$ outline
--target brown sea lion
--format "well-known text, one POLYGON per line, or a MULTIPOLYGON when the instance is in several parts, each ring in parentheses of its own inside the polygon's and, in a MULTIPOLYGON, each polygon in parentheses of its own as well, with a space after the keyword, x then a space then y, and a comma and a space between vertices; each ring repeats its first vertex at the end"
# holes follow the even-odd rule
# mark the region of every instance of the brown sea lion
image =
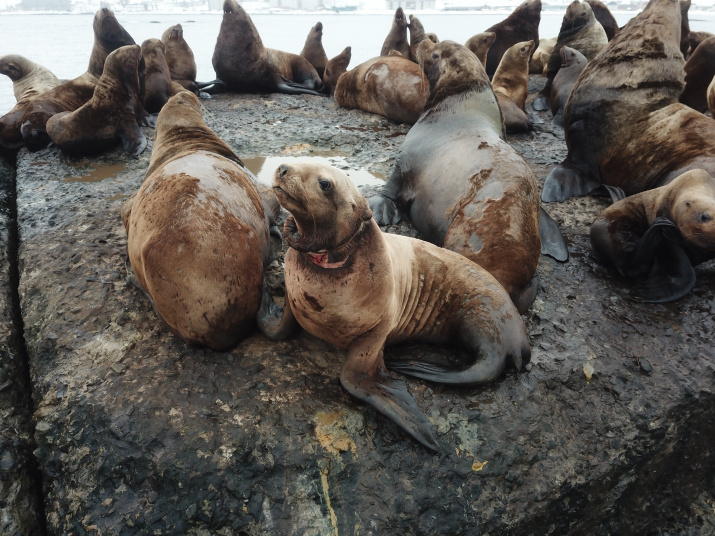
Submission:
POLYGON ((35 150, 45 147, 50 141, 46 131, 46 123, 51 116, 64 111, 74 111, 88 101, 93 95, 95 86, 102 74, 105 60, 109 53, 122 46, 134 44, 134 41, 127 31, 121 26, 110 9, 102 8, 96 12, 93 23, 94 43, 87 70, 83 75, 62 84, 45 93, 39 98, 34 100, 27 108, 22 120, 21 132, 24 140, 29 148, 35 150))
POLYGON ((180 23, 168 28, 162 35, 161 40, 164 45, 166 62, 169 68, 171 79, 187 89, 198 95, 200 91, 196 83, 197 67, 193 53, 183 36, 183 29, 180 23))
POLYGON ((708 86, 715 75, 715 37, 710 37, 702 42, 695 50, 684 66, 685 74, 685 87, 680 97, 680 102, 689 106, 697 111, 704 112, 708 109, 707 96, 707 90, 708 86))
POLYGON ((693 266, 715 258, 715 178, 703 170, 697 169, 682 174, 667 185, 628 197, 607 208, 596 220, 591 227, 590 236, 594 250, 601 261, 617 270, 620 275, 639 280, 638 297, 649 302, 664 302, 676 300, 690 292, 695 284, 696 276, 693 266))
MULTIPOLYGON (((285 259, 286 304, 282 325, 293 318, 307 331, 346 351, 347 358, 340 375, 341 384, 351 394, 373 406, 430 449, 439 449, 428 420, 419 409, 403 383, 387 376, 383 354, 385 346, 409 340, 458 345, 468 353, 472 364, 462 370, 452 370, 421 362, 387 362, 388 368, 439 383, 478 385, 495 380, 510 362, 520 369, 530 360, 529 342, 522 319, 499 283, 480 266, 457 254, 416 239, 382 233, 373 219, 366 200, 343 172, 326 165, 306 164, 282 165, 276 170, 273 185, 280 204, 291 213, 284 227, 284 237, 289 247, 285 259)), ((274 337, 277 330, 270 325, 267 334, 274 337)))
POLYGON ((492 87, 502 112, 506 133, 518 133, 532 130, 533 126, 525 112, 525 103, 528 90, 528 80, 529 60, 534 49, 534 41, 526 41, 514 45, 506 51, 492 79, 492 87))
POLYGON ((230 148, 207 127, 202 118, 198 98, 191 92, 183 91, 170 99, 159 114, 150 164, 144 181, 136 194, 129 199, 122 208, 122 219, 127 232, 127 251, 136 280, 150 297, 157 312, 175 334, 183 340, 219 351, 232 347, 253 331, 263 292, 262 273, 270 251, 269 229, 261 199, 246 168, 230 148))
POLYGON ((338 55, 328 61, 323 76, 323 90, 327 93, 325 94, 333 95, 337 82, 341 75, 346 72, 351 59, 351 47, 348 46, 338 55))
POLYGON ((558 38, 549 58, 546 70, 547 82, 533 102, 534 110, 542 111, 550 109, 550 93, 553 80, 562 64, 562 60, 560 51, 563 46, 568 46, 582 53, 589 61, 597 55, 608 43, 608 39, 602 26, 596 19, 591 7, 586 1, 574 0, 568 7, 564 16, 558 38))
POLYGON ((538 287, 538 278, 535 274, 540 252, 540 215, 537 182, 528 164, 505 140, 500 109, 486 73, 476 56, 465 47, 450 41, 435 44, 425 40, 418 49, 420 60, 429 78, 431 93, 422 115, 406 136, 390 177, 380 194, 371 198, 370 203, 376 221, 382 225, 398 222, 402 214, 408 214, 423 239, 461 254, 485 268, 503 285, 520 311, 525 311, 533 301, 538 287))
POLYGON ((596 19, 602 25, 609 41, 617 34, 620 29, 615 18, 605 4, 599 0, 585 0, 591 7, 596 19))
POLYGON ((219 79, 225 83, 228 90, 240 92, 264 92, 276 91, 293 94, 306 94, 321 95, 317 92, 322 88, 322 82, 317 72, 308 60, 298 55, 264 47, 261 38, 250 17, 242 7, 234 0, 223 0, 223 18, 212 60, 214 69, 219 79))
POLYGON ((700 43, 710 37, 715 36, 713 33, 704 31, 690 31, 688 39, 689 43, 689 49, 687 58, 693 53, 700 43))
POLYGON ((682 54, 685 55, 690 47, 689 38, 689 33, 690 33, 688 12, 691 5, 691 0, 680 0, 681 23, 680 44, 680 49, 682 54))
POLYGON ((0 118, 0 147, 9 150, 18 150, 24 143, 20 128, 25 110, 30 103, 41 95, 59 85, 60 81, 50 70, 20 55, 11 54, 0 57, 0 73, 9 77, 13 83, 13 90, 16 100, 16 105, 7 113, 0 118))
POLYGON ((410 35, 410 52, 409 57, 413 62, 417 63, 417 48, 421 42, 427 37, 423 26, 420 20, 413 15, 410 15, 408 27, 410 35))
POLYGON ((545 74, 548 60, 558 38, 554 37, 540 40, 538 48, 535 50, 529 63, 529 74, 545 74))
POLYGON ((715 118, 715 76, 708 87, 707 92, 708 108, 712 118, 715 118))
POLYGON ((140 75, 142 56, 142 48, 138 45, 127 45, 116 50, 109 54, 106 60, 103 73, 96 85, 93 96, 88 102, 73 112, 61 112, 50 117, 46 126, 48 134, 52 140, 64 153, 85 155, 101 152, 121 142, 125 150, 132 155, 138 155, 146 148, 147 142, 137 123, 137 115, 141 114, 140 75))
POLYGON ((404 56, 381 56, 367 61, 340 76, 334 92, 335 101, 340 106, 347 109, 358 109, 382 115, 394 121, 412 124, 419 118, 429 95, 429 83, 421 67, 404 56))
POLYGON ((553 117, 552 123, 563 127, 563 116, 565 105, 578 77, 585 67, 588 61, 585 56, 578 51, 567 46, 563 46, 560 52, 562 59, 562 65, 558 72, 554 78, 550 94, 550 104, 553 117))
POLYGON ((477 57, 484 67, 486 67, 487 54, 496 37, 496 32, 483 32, 478 34, 477 34, 468 39, 464 46, 473 52, 477 57))
POLYGON ((564 162, 552 170, 546 178, 542 193, 542 201, 561 201, 571 196, 584 195, 602 185, 619 188, 629 195, 664 185, 689 169, 701 168, 715 175, 715 121, 677 101, 684 86, 684 62, 680 49, 680 9, 677 0, 651 0, 647 7, 622 30, 597 57, 590 61, 580 76, 565 107, 564 126, 568 154, 564 162))
POLYGON ((170 97, 185 89, 179 84, 172 81, 170 71, 164 55, 165 48, 162 41, 153 38, 144 41, 141 46, 141 52, 145 67, 143 104, 146 111, 152 114, 158 113, 170 97))
POLYGON ((539 35, 538 30, 541 17, 542 0, 526 0, 521 4, 503 21, 487 29, 486 32, 493 32, 497 35, 487 54, 486 71, 491 79, 496 70, 503 55, 510 47, 519 42, 533 40, 537 48, 539 44, 539 35))
POLYGON ((382 45, 380 56, 387 56, 391 49, 396 50, 406 57, 410 58, 410 43, 407 36, 407 21, 402 7, 398 7, 395 13, 390 31, 382 45))
POLYGON ((301 56, 309 61, 313 66, 322 80, 324 72, 328 59, 322 44, 323 26, 319 21, 315 26, 311 28, 306 39, 304 47, 300 53, 301 56))

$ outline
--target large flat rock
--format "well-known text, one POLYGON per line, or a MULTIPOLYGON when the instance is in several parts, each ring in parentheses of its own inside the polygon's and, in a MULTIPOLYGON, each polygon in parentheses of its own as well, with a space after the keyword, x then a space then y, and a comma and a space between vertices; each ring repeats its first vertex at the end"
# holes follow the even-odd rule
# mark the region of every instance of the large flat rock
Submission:
MULTIPOLYGON (((448 534, 702 534, 715 528, 713 509, 715 474, 715 352, 713 348, 715 263, 699 266, 696 289, 683 300, 662 306, 631 301, 628 285, 596 265, 590 255, 587 229, 606 201, 586 197, 548 208, 569 240, 571 260, 563 265, 542 257, 540 292, 526 319, 533 350, 532 362, 524 373, 509 371, 489 387, 454 389, 408 379, 409 389, 436 429, 443 452, 433 456, 385 418, 344 393, 337 380, 345 354, 304 333, 292 340, 274 344, 257 333, 228 353, 216 353, 181 343, 164 327, 142 292, 126 281, 126 236, 119 216, 123 200, 139 187, 150 158, 150 148, 136 160, 111 152, 96 158, 68 159, 55 148, 19 155, 17 172, 20 237, 20 296, 36 406, 37 454, 44 484, 47 527, 49 534, 448 534)), ((362 112, 341 110, 331 100, 314 97, 230 95, 204 102, 206 122, 243 157, 340 154, 351 165, 386 175, 408 128, 362 112)), ((540 180, 566 155, 562 132, 544 123, 535 133, 510 139, 531 164, 540 180)), ((418 353, 425 350, 416 346, 400 351, 418 353)), ((410 232, 404 224, 390 231, 410 232)))

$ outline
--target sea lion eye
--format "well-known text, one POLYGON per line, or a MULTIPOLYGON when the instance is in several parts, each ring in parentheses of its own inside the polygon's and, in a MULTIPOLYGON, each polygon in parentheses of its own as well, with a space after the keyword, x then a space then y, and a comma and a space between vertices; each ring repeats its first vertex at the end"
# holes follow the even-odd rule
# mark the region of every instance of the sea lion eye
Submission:
POLYGON ((326 69, 325 74, 328 76, 330 76, 330 70, 328 69, 326 69))
POLYGON ((322 179, 318 179, 319 185, 322 191, 328 191, 332 188, 332 184, 328 180, 322 179))
POLYGON ((699 219, 701 223, 705 223, 711 221, 712 219, 712 218, 709 214, 705 213, 702 213, 699 219))
POLYGON ((525 46, 524 48, 523 46, 521 49, 522 52, 526 50, 525 46))
POLYGON ((432 54, 432 58, 435 60, 437 60, 439 57, 437 53, 436 52, 432 54))

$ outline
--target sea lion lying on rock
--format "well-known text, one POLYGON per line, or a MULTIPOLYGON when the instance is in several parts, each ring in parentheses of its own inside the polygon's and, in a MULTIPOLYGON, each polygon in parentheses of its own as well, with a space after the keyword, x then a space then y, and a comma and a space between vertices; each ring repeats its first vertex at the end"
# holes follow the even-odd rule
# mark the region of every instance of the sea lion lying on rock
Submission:
POLYGON ((595 59, 590 61, 579 77, 565 108, 564 129, 568 152, 567 158, 550 172, 545 181, 542 193, 542 201, 561 201, 573 196, 585 195, 601 185, 620 188, 626 196, 661 186, 688 170, 701 168, 715 175, 715 121, 677 101, 683 88, 684 62, 679 46, 680 28, 680 6, 676 0, 651 0, 647 7, 622 30, 595 59))
POLYGON ((141 187, 122 207, 122 219, 127 231, 127 251, 136 279, 150 297, 157 312, 175 334, 183 340, 219 351, 232 347, 254 330, 263 292, 263 269, 270 253, 269 225, 264 206, 250 174, 232 150, 206 126, 202 118, 198 98, 190 91, 183 91, 170 99, 159 114, 150 164, 141 187))
MULTIPOLYGON (((473 364, 462 370, 451 370, 420 362, 388 362, 386 367, 414 376, 442 383, 476 385, 492 381, 500 375, 508 362, 521 369, 530 360, 530 349, 524 323, 502 286, 482 268, 460 255, 416 239, 382 233, 374 220, 366 200, 344 173, 326 164, 281 165, 276 171, 273 183, 278 200, 291 214, 284 226, 284 237, 289 247, 285 259, 286 304, 282 318, 276 309, 261 327, 271 337, 284 337, 289 331, 294 317, 306 331, 348 352, 340 377, 341 383, 346 390, 390 418, 429 449, 439 449, 431 425, 401 381, 395 381, 385 374, 384 347, 407 340, 451 344, 455 342, 469 354, 473 364)), ((265 301, 264 309, 272 307, 265 301)))
MULTIPOLYGON (((486 269, 503 285, 520 311, 524 312, 534 300, 538 286, 538 278, 535 274, 541 248, 540 219, 548 219, 539 206, 537 182, 528 164, 505 140, 501 113, 486 73, 474 53, 451 40, 437 44, 424 40, 419 48, 420 62, 424 65, 432 90, 424 112, 405 138, 390 177, 380 194, 370 199, 370 205, 378 224, 396 223, 403 213, 407 214, 425 240, 462 254, 486 269)), ((563 261, 567 254, 564 246, 559 255, 563 261)))
POLYGON ((72 112, 61 112, 49 118, 46 126, 48 134, 54 143, 64 152, 76 155, 94 154, 105 150, 121 142, 125 150, 132 155, 139 155, 147 145, 147 140, 137 124, 137 116, 141 122, 143 111, 140 95, 140 72, 143 68, 141 49, 138 45, 130 45, 119 48, 108 55, 104 67, 104 71, 97 84, 92 98, 78 109, 72 112))
POLYGON ((303 94, 322 95, 318 92, 322 87, 322 82, 317 72, 308 60, 296 54, 265 48, 258 32, 246 11, 234 0, 223 0, 223 18, 212 60, 213 66, 217 76, 230 91, 247 92, 264 92, 276 91, 292 94, 303 94))
POLYGON ((614 204, 601 213, 591 227, 590 236, 593 248, 600 260, 617 271, 621 275, 639 280, 637 295, 646 302, 664 302, 676 300, 690 292, 695 284, 696 276, 693 266, 715 258, 715 178, 702 170, 691 170, 679 176, 667 185, 628 197, 614 204))
POLYGON ((36 150, 44 147, 51 141, 46 131, 46 124, 50 117, 61 112, 76 110, 88 101, 92 97, 96 85, 103 72, 104 64, 108 54, 122 46, 134 44, 134 40, 129 34, 119 23, 111 10, 107 8, 101 8, 95 15, 93 23, 94 42, 87 71, 83 75, 60 85, 45 93, 41 97, 34 100, 27 108, 22 120, 21 133, 26 144, 30 149, 36 150))
POLYGON ((25 110, 31 102, 48 91, 61 84, 60 80, 48 69, 20 55, 11 54, 0 57, 0 73, 9 77, 13 83, 13 90, 16 100, 16 105, 7 113, 0 118, 0 147, 10 150, 18 150, 24 143, 20 128, 25 110))

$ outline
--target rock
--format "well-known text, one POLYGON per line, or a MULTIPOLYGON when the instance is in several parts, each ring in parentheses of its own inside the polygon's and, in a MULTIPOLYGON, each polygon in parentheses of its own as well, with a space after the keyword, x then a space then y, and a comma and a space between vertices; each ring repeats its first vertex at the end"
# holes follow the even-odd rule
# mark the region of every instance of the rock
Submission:
POLYGON ((0 155, 0 534, 39 534, 43 530, 42 511, 38 500, 41 496, 38 486, 36 461, 33 456, 34 447, 29 377, 22 337, 17 304, 17 227, 14 219, 15 193, 15 172, 13 166, 0 155))
MULTIPOLYGON (((491 386, 455 389, 407 379, 413 397, 438 430, 442 451, 434 456, 385 418, 349 396, 337 382, 345 354, 306 334, 275 344, 256 333, 230 352, 217 353, 183 344, 163 326, 141 291, 126 282, 126 236, 119 217, 122 201, 141 185, 151 150, 134 160, 111 152, 95 158, 74 160, 51 148, 35 153, 20 151, 17 170, 20 243, 20 292, 35 409, 37 456, 44 488, 47 534, 388 534, 528 534, 703 533, 715 527, 712 508, 715 467, 713 316, 715 262, 699 267, 695 292, 677 303, 659 305, 630 302, 627 284, 596 266, 590 256, 587 229, 606 201, 585 197, 546 207, 569 241, 571 260, 563 265, 542 256, 538 305, 525 316, 536 361, 528 372, 508 371, 491 386), (597 370, 587 384, 583 375, 584 358, 597 370), (633 360, 646 357, 652 372, 643 374, 633 360)), ((205 103, 207 123, 243 158, 280 155, 339 154, 352 165, 387 175, 408 128, 363 112, 342 110, 327 98, 279 95, 217 95, 205 103)), ((533 133, 508 138, 524 155, 541 181, 553 164, 566 154, 562 133, 547 121, 533 133)), ((273 267, 271 287, 280 287, 281 259, 273 267)), ((403 221, 389 230, 408 234, 415 230, 403 221)))

